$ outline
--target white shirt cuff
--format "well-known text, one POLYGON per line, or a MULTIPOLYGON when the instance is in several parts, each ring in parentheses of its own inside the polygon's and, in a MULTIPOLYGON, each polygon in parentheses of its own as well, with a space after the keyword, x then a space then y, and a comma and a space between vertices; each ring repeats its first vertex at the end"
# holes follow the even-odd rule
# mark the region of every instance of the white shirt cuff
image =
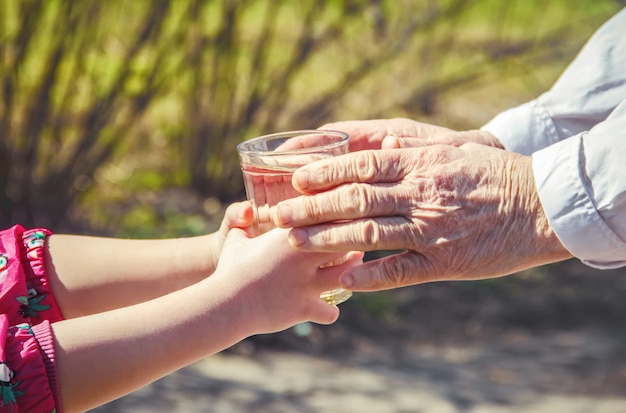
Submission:
POLYGON ((538 150, 542 149, 559 141, 559 137, 554 124, 547 110, 541 103, 541 98, 540 98, 514 108, 505 111, 499 114, 481 128, 491 133, 498 138, 507 150, 528 156, 538 150))
POLYGON ((550 146, 533 154, 533 170, 538 194, 549 222, 564 247, 573 255, 588 265, 603 269, 616 268, 626 265, 626 261, 616 259, 624 250, 624 243, 607 225, 596 209, 592 200, 587 191, 581 168, 580 158, 582 149, 582 133, 550 146))

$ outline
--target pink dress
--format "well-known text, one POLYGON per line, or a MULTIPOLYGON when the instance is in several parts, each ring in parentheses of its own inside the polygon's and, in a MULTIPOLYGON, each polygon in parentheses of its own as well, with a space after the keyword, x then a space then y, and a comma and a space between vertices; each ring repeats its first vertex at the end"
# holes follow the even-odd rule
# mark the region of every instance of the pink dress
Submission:
POLYGON ((54 338, 50 324, 64 319, 50 289, 44 263, 44 248, 45 238, 51 234, 49 230, 39 229, 25 231, 22 226, 15 226, 0 233, 0 412, 32 412, 57 413, 61 412, 54 347, 54 338))

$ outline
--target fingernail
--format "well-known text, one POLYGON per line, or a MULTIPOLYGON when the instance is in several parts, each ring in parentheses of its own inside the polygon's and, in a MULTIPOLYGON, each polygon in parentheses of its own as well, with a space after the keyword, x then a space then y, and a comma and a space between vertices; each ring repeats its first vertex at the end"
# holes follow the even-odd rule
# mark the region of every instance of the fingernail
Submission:
POLYGON ((246 206, 241 206, 237 211, 237 217, 236 217, 239 222, 245 222, 246 220, 247 212, 246 208, 248 207, 246 206))
POLYGON ((308 236, 306 231, 302 229, 295 228, 291 230, 289 238, 290 240, 291 245, 295 247, 303 245, 307 240, 308 236))
POLYGON ((253 217, 253 204, 249 201, 242 201, 237 210, 236 218, 240 223, 244 224, 248 224, 252 221, 253 217))
POLYGON ((353 275, 350 273, 345 273, 340 276, 339 281, 341 288, 351 289, 355 282, 353 275))
POLYGON ((276 209, 275 216, 275 224, 278 226, 284 226, 282 227, 288 226, 292 222, 293 216, 293 211, 292 207, 288 204, 279 204, 276 209))
POLYGON ((386 136, 385 137, 383 141, 384 141, 385 147, 386 149, 397 148, 401 148, 401 140, 395 135, 391 134, 386 136))
POLYGON ((310 175, 308 171, 304 170, 297 170, 294 174, 292 179, 292 183, 295 188, 304 190, 310 187, 310 175))

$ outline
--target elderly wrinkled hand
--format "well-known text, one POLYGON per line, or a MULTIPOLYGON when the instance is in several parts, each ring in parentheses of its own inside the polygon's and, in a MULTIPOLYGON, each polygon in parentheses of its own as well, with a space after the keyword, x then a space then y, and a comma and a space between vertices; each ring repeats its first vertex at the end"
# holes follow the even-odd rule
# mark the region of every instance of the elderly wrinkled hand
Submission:
POLYGON ((472 142, 500 148, 504 148, 499 140, 489 132, 480 130, 456 131, 439 126, 424 123, 405 118, 362 120, 336 122, 323 125, 320 129, 341 131, 350 134, 350 152, 371 149, 384 149, 417 147, 441 144, 457 146, 472 142))
POLYGON ((405 251, 369 262, 345 272, 340 280, 343 287, 358 291, 380 290, 439 280, 474 279, 502 276, 523 269, 571 257, 552 232, 543 212, 534 185, 530 158, 495 148, 471 143, 457 147, 446 145, 426 146, 417 148, 361 151, 313 163, 298 170, 293 177, 294 187, 306 195, 281 202, 273 212, 274 222, 281 227, 291 227, 290 242, 296 249, 316 251, 390 250, 401 249, 405 251))

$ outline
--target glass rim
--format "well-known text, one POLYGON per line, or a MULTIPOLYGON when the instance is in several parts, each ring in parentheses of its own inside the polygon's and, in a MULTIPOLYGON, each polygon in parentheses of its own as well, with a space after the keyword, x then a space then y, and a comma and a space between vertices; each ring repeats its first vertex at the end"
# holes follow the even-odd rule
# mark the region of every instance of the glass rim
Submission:
POLYGON ((349 134, 340 131, 319 129, 304 129, 290 131, 278 132, 256 137, 240 142, 237 146, 237 150, 240 155, 255 156, 253 155, 274 156, 305 154, 319 151, 320 148, 331 149, 342 146, 349 140, 349 134), (262 140, 272 139, 277 139, 285 137, 296 137, 315 133, 338 136, 340 140, 321 146, 316 146, 287 150, 276 151, 270 150, 248 149, 244 147, 250 145, 262 140))

